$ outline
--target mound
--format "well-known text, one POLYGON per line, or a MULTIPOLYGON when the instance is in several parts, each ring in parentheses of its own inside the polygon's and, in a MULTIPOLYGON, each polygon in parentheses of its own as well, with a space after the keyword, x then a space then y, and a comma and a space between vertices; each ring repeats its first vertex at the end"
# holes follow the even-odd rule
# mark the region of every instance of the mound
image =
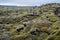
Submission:
POLYGON ((41 5, 43 6, 29 7, 6 7, 6 6, 0 9, 0 40, 60 40, 60 4, 56 3, 50 3, 52 4, 41 5))

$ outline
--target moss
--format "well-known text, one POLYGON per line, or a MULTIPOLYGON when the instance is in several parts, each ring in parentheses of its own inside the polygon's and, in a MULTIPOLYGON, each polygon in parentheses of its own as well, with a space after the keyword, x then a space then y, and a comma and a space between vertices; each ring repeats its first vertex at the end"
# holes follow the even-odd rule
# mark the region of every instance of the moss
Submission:
POLYGON ((54 3, 56 4, 52 3, 51 4, 41 5, 43 6, 29 7, 25 8, 27 7, 20 7, 22 8, 18 7, 14 8, 13 6, 13 8, 7 7, 1 8, 1 10, 0 10, 3 14, 0 15, 0 35, 6 34, 10 36, 9 37, 12 39, 10 40, 60 40, 59 38, 60 36, 59 32, 60 30, 60 16, 59 18, 56 14, 55 16, 55 12, 56 8, 60 7, 60 4, 58 4, 54 3), (34 31, 34 29, 38 29, 39 31, 38 35, 39 34, 38 36, 34 35, 31 34, 32 31, 34 31), (18 32, 16 30, 21 27, 22 24, 24 29, 18 32), (24 27, 24 22, 28 22, 27 23, 24 27), (10 34, 4 33, 6 32, 10 32, 10 34), (34 15, 29 15, 32 14, 34 15), (4 9, 4 10, 3 11, 3 9, 4 9), (7 10, 8 10, 8 11, 7 12, 7 10), (2 26, 2 24, 3 24, 3 25, 2 26), (12 25, 11 26, 11 24, 12 24, 12 25))

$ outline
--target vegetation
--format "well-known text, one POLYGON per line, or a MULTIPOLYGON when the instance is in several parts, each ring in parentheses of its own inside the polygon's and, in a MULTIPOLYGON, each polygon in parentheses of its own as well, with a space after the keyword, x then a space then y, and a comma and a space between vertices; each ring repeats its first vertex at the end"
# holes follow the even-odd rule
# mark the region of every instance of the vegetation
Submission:
POLYGON ((0 9, 0 40, 60 40, 60 4, 56 3, 50 3, 52 4, 48 4, 40 6, 26 6, 22 7, 24 6, 19 7, 15 6, 2 6, 1 4, 0 9))

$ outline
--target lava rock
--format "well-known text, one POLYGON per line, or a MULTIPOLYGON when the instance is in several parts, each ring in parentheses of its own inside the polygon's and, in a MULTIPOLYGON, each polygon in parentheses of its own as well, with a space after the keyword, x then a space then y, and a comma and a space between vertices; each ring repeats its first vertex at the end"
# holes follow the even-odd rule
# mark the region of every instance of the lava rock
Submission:
POLYGON ((37 29, 35 30, 34 30, 30 33, 33 35, 38 35, 40 31, 37 29))
POLYGON ((55 14, 56 15, 60 16, 60 7, 58 7, 57 9, 56 7, 55 14))
POLYGON ((17 32, 19 32, 25 28, 22 27, 20 28, 19 29, 18 27, 17 32))
POLYGON ((28 22, 23 22, 23 25, 26 27, 28 24, 28 22))

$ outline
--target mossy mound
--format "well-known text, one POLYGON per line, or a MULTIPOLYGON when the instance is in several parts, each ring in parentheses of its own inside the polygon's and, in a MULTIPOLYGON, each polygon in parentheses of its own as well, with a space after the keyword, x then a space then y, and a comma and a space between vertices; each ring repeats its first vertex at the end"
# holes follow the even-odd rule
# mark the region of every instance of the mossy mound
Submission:
POLYGON ((0 11, 1 15, 0 16, 0 40, 60 40, 59 36, 60 38, 60 4, 56 3, 50 3, 52 4, 48 4, 40 6, 33 7, 29 8, 30 7, 26 8, 22 8, 18 7, 19 8, 14 9, 7 7, 8 8, 4 7, 6 8, 1 8, 0 11), (3 9, 4 9, 4 10, 3 11, 3 9), (2 15, 2 13, 3 13, 3 14, 2 15))

